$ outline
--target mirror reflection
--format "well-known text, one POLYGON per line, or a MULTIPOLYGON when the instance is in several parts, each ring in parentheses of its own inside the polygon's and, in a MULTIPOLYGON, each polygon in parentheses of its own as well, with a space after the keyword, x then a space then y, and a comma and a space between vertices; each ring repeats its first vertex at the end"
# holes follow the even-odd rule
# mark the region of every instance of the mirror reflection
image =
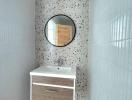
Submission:
POLYGON ((65 15, 58 15, 54 16, 51 18, 50 19, 47 23, 45 28, 45 32, 47 40, 52 44, 55 46, 57 46, 62 47, 67 45, 74 39, 75 35, 75 30, 76 32, 75 27, 75 25, 72 19, 69 17, 65 15))

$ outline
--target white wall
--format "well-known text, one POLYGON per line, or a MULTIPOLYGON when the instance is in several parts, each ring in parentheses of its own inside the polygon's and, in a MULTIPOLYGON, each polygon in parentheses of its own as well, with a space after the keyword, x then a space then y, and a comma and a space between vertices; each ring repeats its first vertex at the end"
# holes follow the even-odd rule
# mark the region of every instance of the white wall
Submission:
POLYGON ((29 100, 29 71, 34 68, 35 52, 35 41, 34 22, 34 0, 0 0, 0 100, 29 100))
POLYGON ((91 29, 89 36, 89 65, 88 69, 89 73, 89 100, 132 100, 132 12, 132 0, 91 0, 91 29))

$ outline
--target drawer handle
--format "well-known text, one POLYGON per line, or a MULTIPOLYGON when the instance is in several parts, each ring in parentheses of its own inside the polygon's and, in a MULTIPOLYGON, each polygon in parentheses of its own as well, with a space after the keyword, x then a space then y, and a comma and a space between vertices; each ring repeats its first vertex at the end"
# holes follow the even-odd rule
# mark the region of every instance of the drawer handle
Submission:
POLYGON ((49 88, 47 89, 46 90, 46 91, 51 92, 57 92, 57 90, 55 89, 49 88))

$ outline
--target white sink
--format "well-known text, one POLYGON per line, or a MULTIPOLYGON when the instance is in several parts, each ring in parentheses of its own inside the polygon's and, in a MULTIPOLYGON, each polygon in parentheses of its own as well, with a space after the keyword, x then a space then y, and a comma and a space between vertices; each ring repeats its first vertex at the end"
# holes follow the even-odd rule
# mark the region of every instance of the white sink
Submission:
POLYGON ((69 78, 76 78, 76 74, 75 76, 76 72, 74 69, 73 71, 71 67, 67 67, 53 66, 42 66, 36 69, 29 73, 32 75, 48 76, 52 77, 56 77, 69 78))

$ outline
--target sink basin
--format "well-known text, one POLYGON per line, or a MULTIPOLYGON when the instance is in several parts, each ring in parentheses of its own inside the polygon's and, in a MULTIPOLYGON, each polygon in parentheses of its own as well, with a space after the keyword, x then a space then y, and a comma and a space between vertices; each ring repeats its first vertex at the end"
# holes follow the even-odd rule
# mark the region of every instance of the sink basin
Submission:
POLYGON ((52 77, 56 77, 69 78, 76 78, 76 74, 75 76, 76 71, 73 71, 71 67, 67 67, 53 66, 42 66, 36 69, 29 73, 32 75, 48 76, 52 77))

